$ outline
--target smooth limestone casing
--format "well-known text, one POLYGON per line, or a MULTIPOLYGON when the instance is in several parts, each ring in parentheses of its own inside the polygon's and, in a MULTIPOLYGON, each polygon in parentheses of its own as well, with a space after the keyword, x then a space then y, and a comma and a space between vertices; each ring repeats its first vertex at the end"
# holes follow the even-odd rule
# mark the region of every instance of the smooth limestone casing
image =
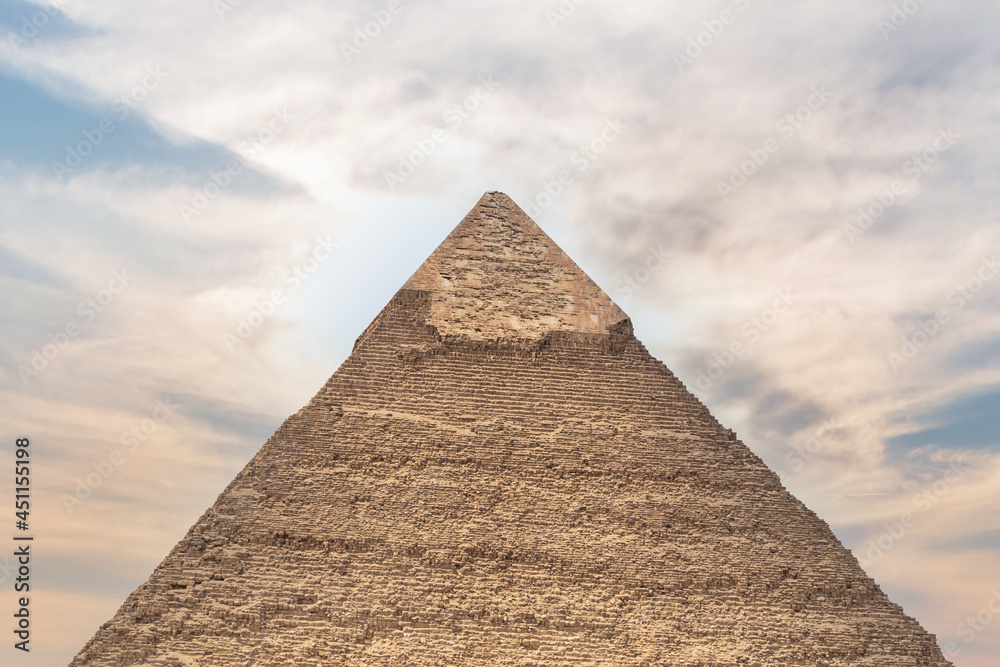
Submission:
POLYGON ((71 665, 599 665, 885 667, 948 665, 931 635, 887 598, 823 521, 787 492, 773 473, 705 408, 634 336, 626 315, 503 194, 489 192, 360 336, 353 353, 308 404, 285 422, 153 573, 84 647, 71 665))

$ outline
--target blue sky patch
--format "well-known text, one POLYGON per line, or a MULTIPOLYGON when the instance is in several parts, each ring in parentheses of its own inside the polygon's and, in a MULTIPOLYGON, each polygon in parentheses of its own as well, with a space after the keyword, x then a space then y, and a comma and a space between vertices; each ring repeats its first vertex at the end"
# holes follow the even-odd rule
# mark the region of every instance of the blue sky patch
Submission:
POLYGON ((5 0, 0 6, 0 35, 16 50, 30 48, 32 44, 39 40, 64 41, 94 33, 92 29, 74 22, 50 3, 44 6, 20 0, 5 0))
POLYGON ((947 449, 983 449, 1000 450, 1000 389, 995 388, 989 392, 962 397, 953 403, 936 408, 913 420, 927 426, 923 429, 888 439, 886 443, 889 453, 905 457, 906 453, 917 448, 928 446, 947 449))
MULTIPOLYGON (((0 73, 0 98, 5 102, 0 108, 0 158, 65 181, 82 172, 98 168, 113 170, 131 165, 164 167, 171 180, 180 180, 193 187, 204 186, 213 171, 219 171, 238 156, 220 145, 196 140, 180 145, 174 144, 158 132, 139 115, 139 109, 120 102, 110 105, 88 106, 80 102, 61 99, 21 79, 0 73)), ((229 185, 233 192, 272 194, 288 188, 280 180, 249 165, 229 185)))

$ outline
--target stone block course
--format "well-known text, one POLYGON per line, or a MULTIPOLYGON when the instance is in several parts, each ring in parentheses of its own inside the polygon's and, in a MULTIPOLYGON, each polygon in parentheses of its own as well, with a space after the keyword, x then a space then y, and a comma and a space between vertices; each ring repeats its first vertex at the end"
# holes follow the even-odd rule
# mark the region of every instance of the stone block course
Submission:
POLYGON ((883 594, 824 522, 788 493, 770 470, 635 339, 628 318, 516 205, 500 193, 488 193, 360 336, 351 355, 305 407, 287 419, 144 583, 78 654, 72 666, 177 665, 581 665, 941 667, 948 665, 932 637, 883 594))

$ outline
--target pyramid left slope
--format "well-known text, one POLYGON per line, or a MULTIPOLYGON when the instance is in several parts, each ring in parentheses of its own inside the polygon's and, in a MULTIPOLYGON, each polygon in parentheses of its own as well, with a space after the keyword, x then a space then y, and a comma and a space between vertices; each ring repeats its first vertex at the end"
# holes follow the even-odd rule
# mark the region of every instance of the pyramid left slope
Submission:
POLYGON ((465 665, 591 664, 712 666, 941 667, 948 665, 932 637, 888 599, 822 521, 782 488, 778 478, 636 341, 626 316, 505 196, 489 192, 359 338, 352 354, 306 406, 286 421, 174 549, 75 658, 76 665, 465 665))

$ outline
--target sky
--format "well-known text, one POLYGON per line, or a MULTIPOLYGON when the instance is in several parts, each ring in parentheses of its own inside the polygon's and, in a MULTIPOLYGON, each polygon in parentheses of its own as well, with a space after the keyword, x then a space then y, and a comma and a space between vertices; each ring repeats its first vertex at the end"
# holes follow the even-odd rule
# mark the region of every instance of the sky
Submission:
MULTIPOLYGON (((636 335, 830 527, 889 596, 933 633, 955 666, 986 667, 1000 660, 1000 112, 1000 5, 982 0, 700 1, 498 0, 487 4, 443 0, 358 2, 4 0, 0 10, 0 421, 3 456, 14 461, 17 437, 31 442, 31 653, 0 646, 2 664, 64 666, 154 568, 285 418, 303 406, 349 354, 355 338, 486 190, 507 192, 632 317, 636 335)), ((15 608, 13 556, 0 557, 0 610, 9 619, 15 608)), ((2 476, 0 494, 11 499, 14 479, 2 476)))

